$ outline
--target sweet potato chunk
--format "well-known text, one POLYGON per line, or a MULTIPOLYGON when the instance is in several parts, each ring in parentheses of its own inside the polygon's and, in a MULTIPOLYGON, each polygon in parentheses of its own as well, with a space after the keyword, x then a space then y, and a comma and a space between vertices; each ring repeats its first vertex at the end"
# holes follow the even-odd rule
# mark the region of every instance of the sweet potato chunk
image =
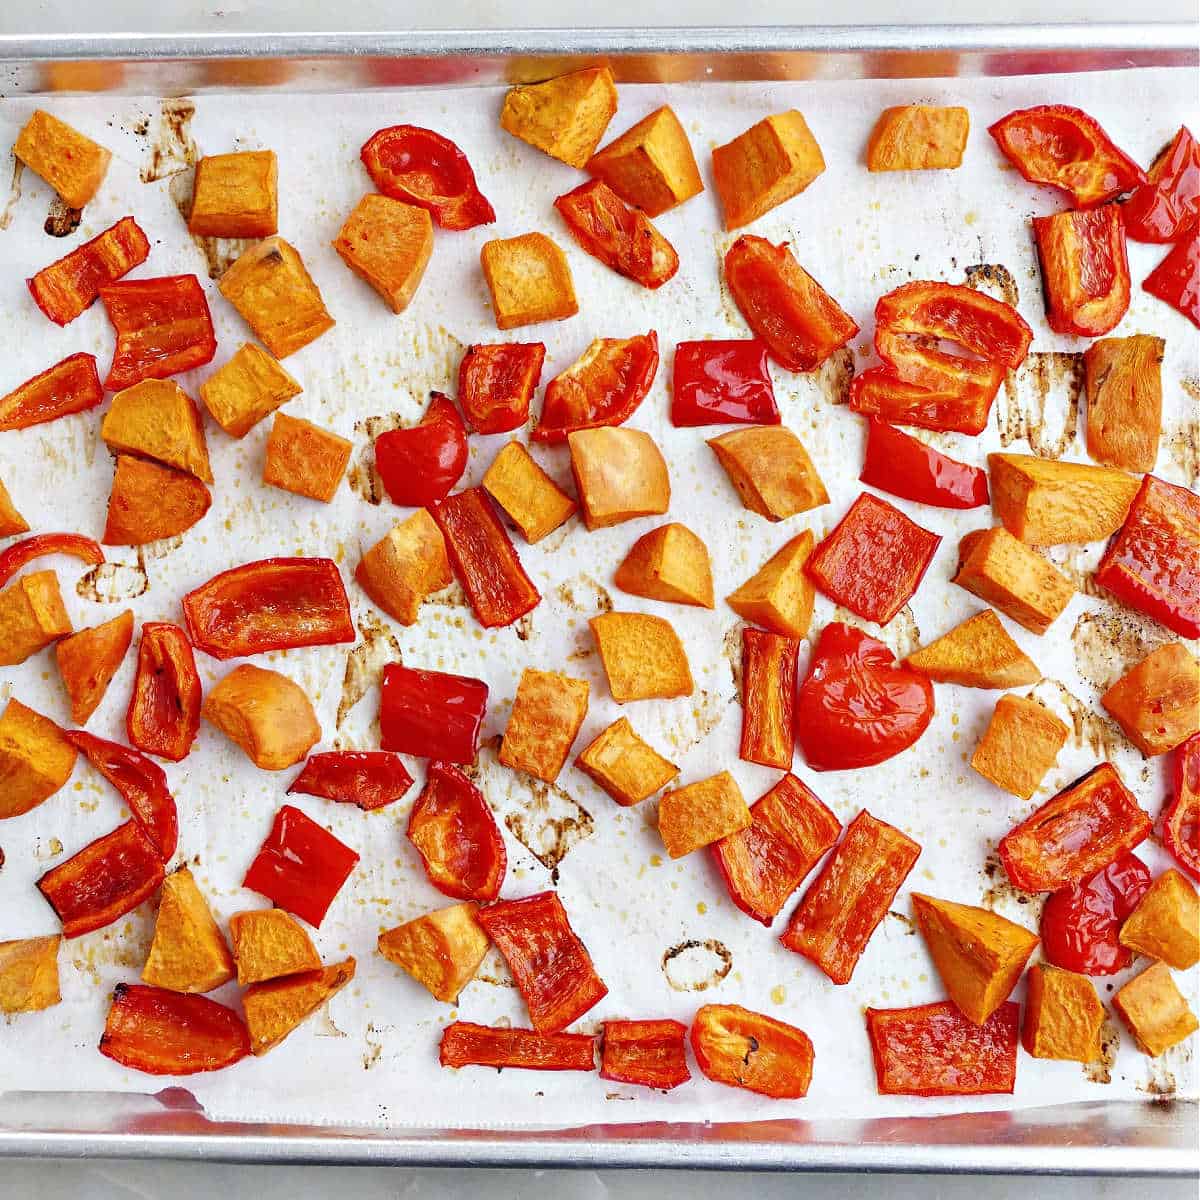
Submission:
POLYGON ((211 416, 230 437, 242 438, 260 421, 302 391, 301 385, 270 355, 252 343, 244 343, 231 359, 200 385, 200 394, 211 416))
POLYGON ((224 937, 189 869, 185 866, 168 875, 163 882, 153 938, 142 976, 143 982, 178 992, 203 993, 211 991, 234 978, 234 961, 224 937))
POLYGON ((207 484, 213 482, 202 418, 197 406, 176 383, 170 380, 147 379, 116 394, 101 423, 100 436, 114 453, 140 455, 193 475, 207 484))
POLYGON ((1104 1010, 1091 980, 1085 976, 1038 962, 1029 971, 1022 1034, 1023 1046, 1032 1057, 1089 1063, 1100 1058, 1100 1032, 1104 1017, 1104 1010))
POLYGON ((273 150, 239 152, 203 157, 196 166, 188 228, 192 234, 222 238, 261 238, 277 233, 277 160, 273 150))
POLYGON ((211 496, 205 484, 193 475, 141 459, 122 454, 117 457, 104 534, 101 539, 104 545, 140 545, 183 533, 200 521, 211 507, 211 496))
POLYGON ((1074 585, 1044 557, 1016 538, 1002 525, 991 529, 966 534, 960 542, 958 571, 953 581, 1035 634, 1043 634, 1066 607, 1074 593, 1074 585))
POLYGON ((399 966, 441 1002, 455 1003, 459 994, 473 978, 490 945, 490 940, 477 921, 478 903, 464 902, 434 911, 380 934, 377 948, 385 958, 399 966))
POLYGON ((729 432, 707 440, 746 508, 772 521, 776 522, 825 504, 829 498, 821 478, 800 440, 791 430, 781 426, 751 426, 729 432))
POLYGON ((1005 695, 998 699, 991 719, 971 759, 972 768, 999 787, 1023 799, 1031 798, 1054 763, 1070 732, 1065 723, 1037 701, 1025 697, 1005 695))
POLYGON ((350 441, 307 421, 277 412, 268 440, 262 482, 299 495, 326 503, 331 501, 346 471, 353 447, 350 441))
POLYGON ((547 236, 534 232, 511 238, 489 240, 481 248, 481 265, 490 294, 497 327, 502 330, 548 321, 562 320, 577 314, 578 308, 571 273, 563 251, 547 236))
POLYGON ((694 686, 686 654, 673 626, 667 621, 656 616, 627 612, 608 612, 592 618, 590 622, 613 698, 620 704, 642 699, 679 697, 693 694, 694 686))
POLYGON ((1194 887, 1178 870, 1171 868, 1157 878, 1121 927, 1119 934, 1120 943, 1133 951, 1161 961, 1179 970, 1189 969, 1200 960, 1200 900, 1194 887))
POLYGON ((887 108, 880 115, 870 135, 866 156, 868 171, 875 172, 958 168, 961 164, 969 130, 969 113, 962 107, 942 107, 914 104, 887 108))
POLYGON ((321 731, 310 701, 304 691, 290 679, 275 671, 244 663, 235 668, 211 689, 205 698, 202 711, 204 717, 241 747, 254 764, 263 770, 283 770, 304 759, 310 750, 321 738, 321 731))
POLYGON ((681 523, 669 523, 645 534, 636 541, 616 571, 614 579, 617 587, 628 593, 666 602, 709 608, 714 607, 711 569, 707 547, 701 539, 681 523))
POLYGON ((576 765, 622 806, 632 806, 654 794, 679 774, 679 768, 659 754, 636 734, 627 718, 622 717, 599 734, 577 757, 576 765))
POLYGON ((55 793, 67 782, 74 768, 77 752, 56 724, 13 698, 9 701, 0 717, 0 819, 21 815, 39 805, 55 793))
POLYGON ((1200 661, 1180 642, 1171 642, 1159 648, 1140 661, 1107 690, 1100 701, 1143 754, 1149 757, 1166 753, 1185 741, 1200 728, 1200 661))
POLYGON ((130 646, 133 632, 133 612, 125 609, 119 616, 98 626, 86 629, 65 638, 56 645, 56 656, 60 675, 71 702, 71 722, 79 727, 85 725, 103 698, 114 674, 121 664, 130 646))
POLYGON ((607 67, 592 67, 534 84, 514 87, 505 95, 499 123, 506 131, 551 156, 579 169, 586 166, 617 109, 617 94, 611 70, 607 67))
POLYGON ((279 908, 238 912, 230 918, 230 933, 239 986, 246 986, 282 977, 315 971, 321 969, 321 961, 309 935, 290 914, 279 908))
POLYGON ((0 480, 0 537, 7 537, 28 531, 30 527, 15 507, 8 491, 0 480))
POLYGON ((734 778, 727 772, 721 772, 709 778, 665 793, 659 803, 659 832, 670 858, 679 858, 749 827, 752 821, 750 811, 734 778))
POLYGON ((1101 338, 1090 345, 1084 355, 1086 398, 1086 430, 1088 455, 1102 464, 1140 474, 1153 470, 1157 457, 1161 432, 1162 399, 1161 368, 1165 344, 1162 338, 1140 334, 1122 338, 1101 338))
POLYGON ((253 984, 244 991, 242 999, 253 1054, 262 1055, 275 1047, 323 1004, 354 978, 357 960, 350 956, 342 962, 310 972, 253 984))
POLYGON ((591 157, 586 166, 587 173, 602 180, 623 199, 641 209, 650 217, 655 217, 703 191, 704 187, 689 140, 678 118, 670 107, 663 106, 648 115, 591 157))
POLYGON ((653 438, 643 431, 626 428, 602 427, 571 432, 568 436, 572 470, 586 525, 589 530, 611 526, 638 517, 665 513, 669 509, 671 490, 667 466, 653 438))
POLYGON ((814 547, 814 537, 811 531, 806 530, 788 542, 768 560, 758 572, 726 598, 728 604, 745 620, 762 626, 772 632, 799 639, 807 637, 812 616, 815 592, 813 582, 804 569, 814 547))
POLYGON ((34 572, 20 577, 0 593, 0 666, 17 665, 72 631, 72 625, 63 603, 56 573, 51 570, 34 572))
POLYGON ((589 683, 554 672, 544 672, 526 668, 522 674, 499 752, 499 759, 504 765, 533 775, 547 783, 554 782, 561 770, 587 713, 589 694, 589 683))
POLYGON ((59 982, 58 953, 62 938, 58 935, 0 942, 0 1013, 9 1014, 44 1010, 60 1002, 61 998, 59 982))
POLYGON ((332 246, 350 269, 379 293, 395 314, 402 313, 408 306, 416 292, 432 254, 433 246, 433 226, 431 214, 424 208, 374 193, 363 197, 343 225, 332 246))
POLYGON ((904 663, 936 681, 954 683, 962 686, 992 689, 1008 689, 1035 683, 1041 679, 1041 672, 1010 636, 992 610, 987 609, 964 621, 947 633, 908 657, 904 663))
POLYGON ((483 477, 482 485, 521 531, 527 542, 536 543, 563 524, 577 509, 577 503, 559 487, 532 457, 521 443, 513 441, 503 447, 483 477))
POLYGON ((13 147, 13 155, 50 185, 70 208, 81 209, 93 198, 104 178, 111 158, 110 152, 49 113, 39 109, 34 112, 21 130, 13 147))
POLYGON ((420 606, 428 595, 449 585, 452 577, 444 540, 439 528, 426 509, 418 509, 409 518, 398 524, 364 554, 355 572, 355 578, 366 593, 380 608, 402 624, 411 625, 417 621, 420 606))
POLYGON ((1168 966, 1158 961, 1116 992, 1112 999, 1113 1006, 1129 1028, 1142 1052, 1152 1057, 1158 1057, 1168 1049, 1189 1037, 1200 1025, 1174 981, 1168 966))

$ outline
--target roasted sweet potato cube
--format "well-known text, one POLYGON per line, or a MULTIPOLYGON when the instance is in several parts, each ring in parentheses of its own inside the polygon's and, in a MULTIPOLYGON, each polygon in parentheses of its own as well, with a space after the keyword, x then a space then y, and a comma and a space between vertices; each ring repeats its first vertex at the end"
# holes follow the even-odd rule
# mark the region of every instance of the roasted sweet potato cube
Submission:
POLYGON ((588 681, 572 678, 556 672, 546 672, 526 668, 522 674, 499 752, 500 761, 511 768, 529 773, 548 783, 554 783, 562 769, 588 710, 589 686, 588 681))
POLYGON ((9 1014, 44 1010, 60 1002, 61 997, 59 984, 58 953, 62 938, 56 935, 0 942, 0 1013, 9 1014))
POLYGON ((592 618, 590 622, 613 698, 619 703, 642 699, 679 697, 692 694, 694 686, 686 654, 673 626, 662 618, 646 614, 626 612, 608 612, 592 618))
POLYGON ((21 130, 13 147, 13 155, 50 185, 70 208, 81 209, 93 198, 104 178, 111 158, 111 153, 64 122, 41 109, 34 112, 21 130))
POLYGON ((724 227, 729 230, 746 225, 806 189, 826 168, 822 153, 804 118, 798 111, 790 110, 765 118, 727 144, 715 148, 712 153, 714 180, 724 214, 724 227))
POLYGON ((251 246, 224 273, 218 284, 221 294, 232 304, 273 356, 282 359, 310 343, 334 326, 335 322, 326 309, 320 293, 297 251, 284 238, 273 236, 251 246))
POLYGON ((783 426, 748 426, 707 440, 747 509, 776 522, 825 504, 829 498, 823 483, 805 448, 795 433, 783 426))
POLYGON ((1088 455, 1100 463, 1139 474, 1153 470, 1157 457, 1161 432, 1162 402, 1161 366, 1165 345, 1163 338, 1140 334, 1122 338, 1101 338, 1090 345, 1084 355, 1086 402, 1086 434, 1088 455))
POLYGON ((30 527, 15 507, 8 491, 0 480, 0 537, 7 537, 28 531, 30 527))
POLYGON ((622 806, 632 806, 654 794, 679 774, 679 768, 659 754, 634 731, 627 718, 622 717, 602 731, 577 757, 576 765, 622 806))
POLYGON ((1066 607, 1075 591, 1073 584, 1048 560, 1012 535, 1003 525, 967 534, 960 541, 958 570, 953 582, 975 595, 1033 633, 1043 634, 1066 607))
POLYGON ((1178 970, 1187 970, 1200 961, 1200 900, 1194 887, 1181 872, 1172 867, 1157 878, 1121 927, 1119 934, 1120 943, 1133 951, 1161 961, 1178 970))
POLYGON ((299 495, 326 503, 331 501, 346 471, 353 448, 351 441, 307 421, 277 412, 268 440, 262 482, 299 495))
POLYGON ((958 168, 961 164, 969 130, 969 113, 964 107, 943 107, 914 104, 887 108, 880 115, 869 138, 866 156, 868 171, 875 172, 958 168))
POLYGON ((648 115, 592 156, 585 166, 589 174, 604 181, 614 192, 653 218, 703 191, 704 187, 690 143, 680 121, 670 107, 663 106, 648 115))
POLYGON ((449 585, 452 577, 444 540, 439 528, 426 509, 418 509, 409 518, 398 524, 364 554, 355 572, 355 578, 374 603, 403 625, 412 625, 417 621, 421 603, 431 594, 449 585))
POLYGON ((39 805, 55 793, 67 782, 74 768, 77 752, 55 723, 13 698, 9 701, 0 717, 0 819, 21 815, 39 805))
POLYGON ((377 948, 383 956, 403 969, 440 1001, 453 1004, 462 990, 473 978, 490 945, 490 940, 476 919, 478 905, 473 902, 463 902, 434 911, 380 934, 377 948))
POLYGON ((1158 1057, 1168 1049, 1186 1039, 1200 1027, 1200 1023, 1176 985, 1167 964, 1158 961, 1117 991, 1112 999, 1113 1006, 1129 1028, 1142 1052, 1152 1057, 1158 1057))
POLYGON ((241 911, 230 918, 230 935, 237 972, 238 984, 242 987, 278 978, 315 971, 321 968, 320 958, 307 932, 291 915, 281 908, 241 911))
POLYGON ((514 87, 505 95, 499 123, 506 131, 551 156, 577 168, 583 168, 593 154, 617 109, 617 94, 611 70, 607 67, 592 67, 534 84, 514 87))
POLYGON ((665 793, 659 803, 659 832, 670 858, 680 858, 750 826, 752 819, 749 808, 734 778, 727 772, 721 772, 709 778, 665 793))
POLYGON ((1134 744, 1148 757, 1163 754, 1175 748, 1200 729, 1200 661, 1180 642, 1171 642, 1155 650, 1132 668, 1106 691, 1100 701, 1134 744))
POLYGON ((363 197, 345 222, 332 246, 350 269, 379 293, 395 314, 402 313, 408 306, 416 292, 432 254, 433 246, 433 226, 431 214, 424 208, 382 195, 372 193, 363 197))
POLYGON ((990 721, 971 759, 971 767, 997 786, 1023 799, 1031 798, 1054 763, 1070 732, 1065 723, 1037 701, 1025 697, 1006 695, 998 699, 990 721))
POLYGON ((669 509, 671 490, 667 466, 657 445, 648 433, 628 428, 601 427, 570 432, 568 439, 572 470, 586 526, 590 530, 606 527, 639 517, 664 513, 669 509))
POLYGON ((813 582, 805 570, 805 564, 813 551, 814 537, 811 531, 806 530, 787 543, 770 558, 759 571, 726 598, 727 602, 743 619, 785 636, 802 639, 807 636, 812 616, 815 593, 813 582))
POLYGON ((244 343, 230 359, 200 386, 200 394, 211 416, 231 437, 242 438, 260 421, 302 391, 301 385, 270 355, 252 343, 244 343))
POLYGON ((116 394, 100 426, 101 437, 112 452, 140 455, 193 475, 206 483, 213 482, 202 418, 196 405, 176 383, 170 380, 147 379, 116 394))
POLYGON ((149 954, 142 973, 143 982, 183 993, 206 993, 234 978, 234 961, 224 937, 189 869, 185 865, 167 876, 162 884, 160 904, 149 954))
POLYGON ((295 682, 278 672, 242 663, 210 689, 204 700, 202 715, 241 748, 256 766, 265 770, 283 770, 304 759, 321 737, 321 731, 308 696, 295 682))
POLYGON ((72 625, 63 603, 56 573, 52 570, 34 572, 20 577, 0 593, 0 666, 17 665, 72 631, 72 625))
POLYGON ((988 609, 973 616, 907 658, 905 663, 935 681, 988 689, 1009 689, 1038 682, 1042 677, 1041 672, 1010 636, 992 610, 988 609))
POLYGON ((263 1055, 273 1048, 355 977, 356 960, 351 956, 342 962, 313 971, 253 984, 244 991, 242 999, 253 1055, 263 1055))
POLYGON ((104 533, 101 540, 106 545, 140 545, 181 534, 205 517, 211 505, 211 495, 204 483, 193 475, 128 455, 117 456, 104 533))
POLYGON ((203 157, 196 166, 188 228, 192 234, 222 238, 261 238, 277 233, 277 160, 273 150, 247 151, 203 157))
POLYGON ((714 606, 711 567, 707 548, 702 540, 683 524, 669 523, 645 534, 636 541, 616 571, 614 579, 617 587, 628 593, 666 602, 710 608, 714 606))
POLYGON ((133 632, 133 612, 126 610, 115 618, 100 625, 80 631, 59 641, 56 647, 56 657, 60 675, 71 702, 71 722, 79 727, 85 725, 103 698, 114 674, 121 664, 130 646, 133 632))
POLYGON ((497 327, 506 330, 540 322, 562 320, 577 314, 578 308, 570 269, 562 250, 548 236, 534 232, 510 238, 489 240, 481 248, 481 265, 489 291, 497 327))
POLYGON ((1100 1032, 1104 1017, 1104 1010, 1091 980, 1085 976, 1039 962, 1029 970, 1021 1041, 1027 1052, 1035 1058, 1073 1061, 1089 1063, 1100 1058, 1100 1032))
POLYGON ((482 485, 520 530, 528 543, 536 543, 560 526, 573 515, 577 508, 576 502, 561 489, 532 457, 521 443, 513 441, 503 447, 483 477, 482 485))

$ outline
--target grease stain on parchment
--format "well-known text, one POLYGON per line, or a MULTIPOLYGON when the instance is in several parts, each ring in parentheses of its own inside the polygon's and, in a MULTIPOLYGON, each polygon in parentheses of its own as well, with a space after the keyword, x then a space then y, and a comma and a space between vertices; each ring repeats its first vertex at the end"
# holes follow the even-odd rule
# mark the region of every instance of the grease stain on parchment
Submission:
POLYGON ((854 351, 850 346, 844 346, 835 351, 810 376, 819 393, 830 405, 844 405, 849 403, 851 382, 855 373, 854 351))
POLYGON ((494 944, 488 950, 473 978, 473 982, 479 982, 498 987, 512 988, 516 986, 506 962, 494 944))
POLYGON ((1019 290, 1015 279, 1010 270, 1002 264, 980 263, 965 267, 965 285, 971 288, 1001 301, 1016 309, 1019 303, 1019 290))
POLYGON ((132 564, 106 561, 87 570, 76 583, 76 592, 83 599, 99 603, 119 603, 139 597, 149 589, 149 579, 142 561, 132 564))
POLYGON ((381 505, 387 494, 382 479, 375 465, 374 442, 381 433, 403 428, 408 424, 397 412, 366 417, 354 425, 355 434, 366 439, 365 445, 360 448, 347 475, 349 486, 362 499, 374 506, 381 505))
POLYGON ((735 695, 740 697, 742 693, 743 660, 742 637, 743 624, 739 621, 729 628, 725 633, 722 640, 722 655, 729 664, 735 695))
POLYGON ((1104 542, 1086 545, 1062 545, 1042 548, 1042 552, 1071 583, 1075 590, 1084 595, 1102 597, 1109 595, 1095 581, 1094 575, 1104 549, 1104 542))
POLYGON ((385 664, 401 662, 401 649, 397 640, 378 618, 369 614, 357 623, 361 640, 347 652, 341 691, 336 718, 336 725, 339 735, 350 713, 367 692, 377 684, 385 664))
POLYGON ((1126 745, 1125 737, 1114 723, 1081 701, 1061 681, 1045 678, 1036 685, 1029 695, 1064 720, 1072 732, 1072 741, 1075 746, 1106 760, 1126 745))
POLYGON ((1152 1097, 1160 1103, 1171 1101, 1175 1096, 1178 1088, 1176 1077, 1161 1058, 1148 1059, 1147 1066, 1149 1074, 1145 1082, 1137 1085, 1138 1090, 1152 1097))
POLYGON ((1084 377, 1083 354, 1070 352, 1031 352, 1018 370, 1009 373, 995 405, 1001 444, 1005 448, 1017 441, 1026 441, 1034 455, 1047 458, 1062 458, 1076 439, 1084 377))
POLYGON ((1094 611, 1081 614, 1070 635, 1078 674, 1099 691, 1104 692, 1129 669, 1153 651, 1171 640, 1170 634, 1157 622, 1128 610, 1116 611, 1094 611))
POLYGON ((721 983, 732 970, 733 954, 725 944, 713 937, 703 940, 689 939, 667 949, 661 958, 661 969, 669 985, 675 990, 681 992, 697 992, 704 991, 721 983))
POLYGON ((77 230, 82 218, 82 210, 69 206, 61 196, 56 194, 50 204, 42 229, 48 236, 59 238, 70 236, 77 230))
POLYGON ((1185 378, 1180 381, 1180 386, 1193 402, 1194 407, 1187 418, 1164 434, 1163 443, 1169 457, 1182 474, 1188 486, 1195 487, 1200 481, 1200 379, 1185 378))
POLYGON ((1041 911, 1045 901, 1045 896, 1027 893, 1015 887, 1010 881, 994 848, 987 854, 981 873, 986 882, 981 901, 982 906, 990 911, 1004 915, 1016 923, 1036 928, 1040 923, 1041 911))
POLYGON ((198 148, 192 136, 190 125, 196 110, 194 102, 187 98, 170 98, 162 101, 159 113, 150 136, 147 159, 139 173, 142 183, 153 183, 195 166, 199 156, 198 148))
POLYGON ((574 611, 590 616, 613 611, 614 603, 609 590, 586 572, 560 583, 556 590, 556 595, 563 604, 574 611))
POLYGON ((1088 1081, 1099 1084, 1109 1084, 1112 1080, 1112 1069, 1116 1060, 1121 1041, 1120 1030, 1109 1014, 1105 1012, 1099 1035, 1100 1057, 1094 1062, 1082 1064, 1083 1074, 1088 1081))
POLYGON ((9 195, 0 212, 0 231, 7 230, 11 225, 17 204, 20 200, 22 195, 22 181, 25 164, 14 156, 9 195))
POLYGON ((679 727, 668 735, 671 744, 680 754, 685 753, 699 744, 723 722, 730 706, 738 700, 738 692, 726 695, 707 689, 697 689, 698 699, 691 712, 693 727, 690 733, 679 727))

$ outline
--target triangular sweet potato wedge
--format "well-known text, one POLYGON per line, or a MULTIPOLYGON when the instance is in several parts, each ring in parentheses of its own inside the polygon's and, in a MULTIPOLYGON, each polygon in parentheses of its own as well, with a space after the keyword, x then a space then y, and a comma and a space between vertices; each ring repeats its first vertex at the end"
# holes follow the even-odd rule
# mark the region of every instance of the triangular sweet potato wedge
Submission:
POLYGON ((261 910, 250 910, 234 914, 230 919, 230 931, 239 984, 245 986, 287 976, 321 969, 321 961, 309 935, 289 913, 277 908, 261 910))
POLYGON ((162 886, 161 901, 150 951, 141 976, 145 983, 175 991, 189 993, 207 993, 234 978, 234 964, 228 946, 188 868, 183 867, 166 877, 162 886))
POLYGON ((947 633, 908 657, 904 663, 935 681, 987 689, 1009 689, 1036 683, 1042 678, 1041 672, 1007 632, 993 611, 986 609, 958 625, 947 633))
POLYGON ((115 618, 100 625, 82 630, 58 642, 56 652, 60 675, 71 702, 72 722, 77 726, 84 726, 101 702, 114 675, 128 651, 133 635, 133 610, 126 610, 115 618))
POLYGON ((814 606, 814 584, 803 568, 814 548, 814 535, 807 529, 789 541, 768 560, 759 571, 726 598, 728 605, 745 620, 787 637, 803 638, 807 636, 814 606))
POLYGON ((615 573, 615 586, 629 593, 661 601, 709 608, 713 608, 713 589, 710 560, 707 548, 701 539, 683 524, 669 523, 645 534, 636 541, 615 573))
POLYGON ((243 1003, 253 1054, 263 1055, 277 1045, 314 1012, 323 1003, 334 995, 354 977, 357 961, 352 956, 342 962, 325 967, 320 970, 252 985, 243 993, 243 1003))

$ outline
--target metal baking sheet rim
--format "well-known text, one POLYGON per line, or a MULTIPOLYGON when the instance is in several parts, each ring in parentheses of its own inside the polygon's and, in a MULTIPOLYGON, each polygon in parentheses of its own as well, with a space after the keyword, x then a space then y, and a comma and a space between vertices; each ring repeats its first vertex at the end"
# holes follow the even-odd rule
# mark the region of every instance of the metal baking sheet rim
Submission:
MULTIPOLYGON (((600 1126, 558 1131, 370 1131, 210 1122, 182 1088, 140 1099, 143 1107, 130 1114, 128 1097, 0 1094, 0 1157, 205 1159, 257 1163, 740 1169, 832 1171, 1042 1173, 1183 1177, 1200 1174, 1198 1107, 1194 1102, 1101 1102, 1021 1111, 856 1122, 784 1121, 743 1124, 600 1126)), ((692 56, 685 78, 731 78, 714 70, 710 58, 759 78, 819 77, 822 58, 838 64, 831 77, 886 75, 885 62, 897 55, 906 75, 1064 72, 1136 66, 1200 66, 1196 26, 1181 23, 1060 25, 691 29, 292 34, 159 36, 120 34, 34 38, 0 37, 1 88, 18 92, 126 90, 122 64, 151 69, 160 81, 176 72, 175 90, 275 86, 263 64, 304 65, 300 86, 412 86, 420 78, 381 78, 358 68, 375 59, 465 61, 460 83, 496 83, 554 58, 612 57, 619 77, 643 78, 664 60, 692 56), (206 67, 249 59, 258 69, 212 76, 206 67), (55 65, 91 65, 93 71, 53 75, 55 65), (621 62, 640 64, 631 74, 619 69, 621 62)), ((144 70, 132 85, 145 87, 144 70)))

